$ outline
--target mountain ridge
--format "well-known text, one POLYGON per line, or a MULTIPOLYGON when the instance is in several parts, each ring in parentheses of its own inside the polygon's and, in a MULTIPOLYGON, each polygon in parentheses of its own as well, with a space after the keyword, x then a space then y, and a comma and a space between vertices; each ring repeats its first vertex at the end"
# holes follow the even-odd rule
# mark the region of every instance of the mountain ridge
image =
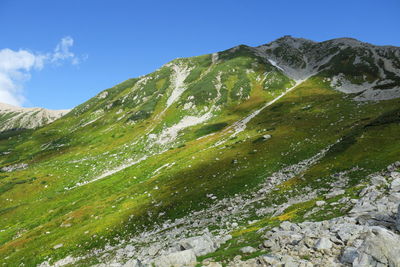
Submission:
MULTIPOLYGON (((192 260, 205 265, 206 259, 225 264, 236 264, 238 257, 258 259, 270 250, 264 244, 264 235, 271 233, 273 227, 285 227, 285 221, 296 223, 321 222, 344 217, 363 200, 363 190, 385 190, 380 187, 369 189, 381 172, 388 184, 398 176, 382 171, 390 167, 391 172, 398 172, 399 149, 399 97, 392 92, 387 99, 358 98, 366 91, 389 90, 397 87, 397 55, 387 59, 392 65, 381 63, 369 49, 361 47, 361 64, 354 64, 355 54, 334 44, 299 45, 288 42, 260 48, 239 46, 216 53, 196 57, 175 59, 150 74, 128 80, 100 92, 59 119, 38 129, 0 136, 0 250, 0 262, 9 266, 24 264, 28 266, 93 266, 156 264, 160 266, 173 266, 173 259, 192 260), (349 84, 361 88, 359 92, 337 90, 349 84), (393 79, 394 87, 377 89, 372 86, 386 84, 393 79), (340 86, 332 82, 336 78, 343 82, 340 86), (290 76, 297 68, 298 74, 290 76)), ((322 258, 340 264, 340 258, 320 254, 322 258)), ((381 211, 392 219, 394 203, 390 202, 390 210, 381 211)), ((292 260, 307 261, 307 255, 298 255, 292 260)), ((385 50, 377 58, 386 57, 385 50)), ((391 223, 388 230, 395 231, 391 223)))
POLYGON ((30 129, 39 127, 52 122, 53 121, 68 113, 71 110, 51 110, 37 107, 31 108, 18 107, 0 102, 0 131, 4 131, 26 129, 30 129))

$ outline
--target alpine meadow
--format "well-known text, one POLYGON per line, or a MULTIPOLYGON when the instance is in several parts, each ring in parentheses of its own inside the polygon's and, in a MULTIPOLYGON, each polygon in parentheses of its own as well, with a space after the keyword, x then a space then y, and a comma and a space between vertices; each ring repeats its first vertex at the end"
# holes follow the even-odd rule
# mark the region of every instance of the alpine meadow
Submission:
POLYGON ((147 75, 127 80, 103 91, 71 110, 55 111, 0 105, 0 266, 17 266, 122 266, 129 267, 152 266, 160 267, 181 266, 237 267, 244 266, 400 266, 400 47, 374 45, 346 37, 319 42, 306 39, 286 36, 257 47, 239 45, 221 52, 173 60, 147 75))

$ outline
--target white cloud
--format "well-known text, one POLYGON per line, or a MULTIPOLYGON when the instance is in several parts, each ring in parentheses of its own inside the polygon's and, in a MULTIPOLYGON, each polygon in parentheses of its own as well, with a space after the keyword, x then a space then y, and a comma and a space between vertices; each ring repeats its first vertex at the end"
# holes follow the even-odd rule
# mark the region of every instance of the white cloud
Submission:
POLYGON ((34 53, 27 50, 21 50, 16 51, 6 48, 0 50, 0 102, 20 106, 27 100, 24 96, 23 85, 24 82, 30 79, 32 70, 40 70, 47 64, 60 64, 68 60, 71 64, 76 65, 80 63, 82 60, 69 50, 73 45, 73 39, 68 36, 61 39, 52 53, 34 53))
POLYGON ((79 64, 79 58, 75 56, 75 54, 69 50, 71 46, 72 48, 74 41, 71 37, 68 36, 61 39, 61 40, 56 47, 51 57, 51 62, 59 62, 63 60, 70 60, 72 64, 77 65, 75 64, 79 64))

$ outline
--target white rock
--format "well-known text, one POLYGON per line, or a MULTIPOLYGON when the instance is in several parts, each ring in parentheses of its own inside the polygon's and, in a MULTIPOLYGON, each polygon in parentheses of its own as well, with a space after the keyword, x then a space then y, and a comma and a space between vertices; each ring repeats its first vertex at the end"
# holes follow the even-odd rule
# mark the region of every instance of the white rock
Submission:
POLYGON ((387 182, 385 178, 381 175, 376 175, 371 178, 371 183, 374 185, 379 185, 386 184, 387 182))
POLYGON ((219 263, 215 262, 211 262, 205 266, 210 267, 221 267, 223 266, 219 263))
POLYGON ((277 256, 273 255, 264 255, 260 257, 261 262, 268 265, 269 266, 278 266, 276 265, 280 264, 280 260, 277 256))
POLYGON ((268 134, 264 135, 263 134, 263 139, 266 140, 270 139, 272 136, 268 134))
POLYGON ((390 174, 393 179, 400 179, 400 172, 394 171, 392 172, 390 173, 392 174, 390 174))
POLYGON ((319 200, 321 201, 316 201, 316 205, 319 207, 324 205, 327 203, 325 201, 319 200))
POLYGON ((284 255, 281 260, 281 261, 283 264, 283 266, 288 267, 297 267, 300 265, 293 259, 294 258, 288 255, 284 255))
POLYGON ((193 250, 189 249, 190 250, 186 250, 173 253, 166 255, 161 256, 155 259, 153 263, 155 266, 160 267, 183 266, 195 266, 197 262, 196 263, 196 258, 195 254, 193 250))
POLYGON ((395 178, 391 183, 390 187, 392 191, 400 191, 400 176, 399 178, 395 178))
POLYGON ((193 250, 196 256, 201 256, 215 251, 217 248, 213 241, 212 240, 209 235, 203 234, 205 235, 193 237, 185 239, 179 242, 179 246, 184 250, 191 249, 193 250))
POLYGON ((352 247, 346 247, 345 250, 344 250, 340 260, 343 263, 352 264, 354 261, 359 255, 356 248, 352 247))
POLYGON ((57 249, 63 247, 63 244, 58 244, 54 246, 53 249, 57 249))
POLYGON ((281 228, 286 231, 290 231, 291 229, 292 223, 288 221, 285 221, 280 224, 280 228, 281 228))
POLYGON ((336 190, 327 194, 326 193, 326 198, 332 198, 337 196, 340 195, 344 194, 345 192, 344 190, 340 189, 341 190, 336 190))
POLYGON ((400 232, 400 205, 399 203, 398 208, 396 219, 396 227, 399 232, 400 232))
POLYGON ((240 252, 248 254, 246 253, 253 253, 257 251, 256 249, 250 246, 247 246, 242 248, 241 247, 240 252))
POLYGON ((323 237, 319 239, 316 243, 314 247, 317 250, 327 250, 331 249, 333 244, 328 238, 324 237, 323 237))
POLYGON ((128 261, 121 267, 144 267, 144 266, 140 261, 135 259, 132 259, 128 261))
POLYGON ((400 266, 400 237, 392 232, 388 230, 381 227, 373 227, 371 231, 368 232, 364 242, 363 242, 362 246, 358 249, 359 255, 353 262, 353 266, 357 267, 366 266, 400 266))

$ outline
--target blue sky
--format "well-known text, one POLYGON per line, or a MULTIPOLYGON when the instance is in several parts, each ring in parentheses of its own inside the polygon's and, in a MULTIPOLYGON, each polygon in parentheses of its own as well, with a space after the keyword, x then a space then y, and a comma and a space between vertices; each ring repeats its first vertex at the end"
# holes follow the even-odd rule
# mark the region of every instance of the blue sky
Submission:
POLYGON ((24 106, 40 106, 53 109, 71 108, 87 100, 99 92, 127 79, 151 72, 174 58, 192 56, 220 51, 239 44, 258 45, 269 42, 284 35, 289 35, 320 41, 340 37, 352 37, 375 44, 400 46, 400 1, 396 0, 297 1, 238 0, 166 1, 84 0, 40 0, 34 1, 0 0, 0 102, 10 102, 24 106))

